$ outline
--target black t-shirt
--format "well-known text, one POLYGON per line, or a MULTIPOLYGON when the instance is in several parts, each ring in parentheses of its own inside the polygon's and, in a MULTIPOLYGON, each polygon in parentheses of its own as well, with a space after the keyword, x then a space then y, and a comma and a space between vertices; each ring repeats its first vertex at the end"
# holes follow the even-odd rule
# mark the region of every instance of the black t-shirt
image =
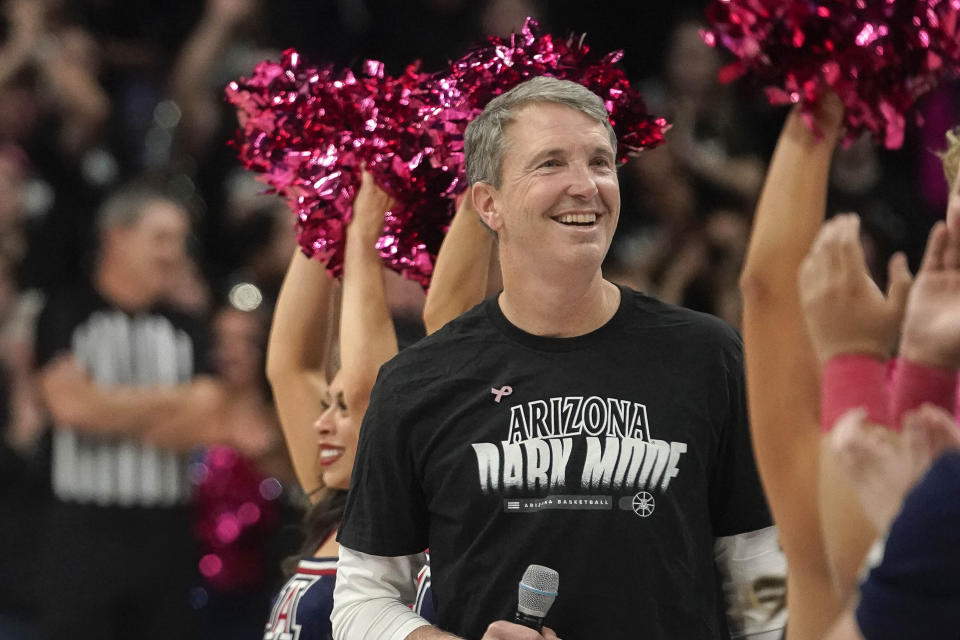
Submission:
POLYGON ((633 638, 697 640, 727 637, 713 556, 713 539, 768 527, 771 522, 752 457, 746 413, 741 342, 735 332, 716 318, 675 307, 623 288, 619 310, 606 325, 584 336, 560 339, 531 336, 507 322, 493 297, 399 355, 382 368, 363 423, 353 479, 338 540, 349 549, 381 556, 408 555, 430 547, 438 626, 467 638, 480 638, 489 622, 514 617, 518 582, 529 563, 543 564, 560 572, 560 589, 546 622, 567 640, 633 638))

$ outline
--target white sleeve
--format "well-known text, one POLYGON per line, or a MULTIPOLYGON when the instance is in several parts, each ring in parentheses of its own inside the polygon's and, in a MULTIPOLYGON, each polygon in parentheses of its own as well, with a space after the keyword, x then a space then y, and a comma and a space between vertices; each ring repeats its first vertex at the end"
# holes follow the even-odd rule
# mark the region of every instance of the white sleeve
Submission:
POLYGON ((412 611, 410 607, 416 596, 416 580, 418 572, 425 562, 425 554, 393 557, 376 556, 355 551, 341 545, 339 549, 339 556, 331 621, 334 640, 403 640, 415 630, 430 623, 412 611))
POLYGON ((779 640, 786 625, 787 612, 784 605, 786 594, 786 559, 780 548, 776 527, 770 527, 732 536, 715 538, 715 560, 720 576, 726 607, 728 627, 732 639, 744 638, 751 640, 779 640), (763 593, 764 589, 758 579, 765 579, 773 583, 773 594, 763 593))

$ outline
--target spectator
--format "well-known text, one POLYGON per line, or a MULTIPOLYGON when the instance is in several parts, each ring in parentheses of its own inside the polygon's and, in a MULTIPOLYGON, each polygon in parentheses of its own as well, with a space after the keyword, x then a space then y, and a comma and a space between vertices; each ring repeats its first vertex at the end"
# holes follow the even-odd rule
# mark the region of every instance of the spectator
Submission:
MULTIPOLYGON (((215 312, 212 323, 212 364, 231 399, 224 418, 234 441, 243 443, 243 452, 224 445, 213 446, 197 458, 193 474, 195 526, 201 546, 200 585, 191 592, 198 616, 199 638, 231 640, 262 638, 262 626, 270 608, 271 599, 281 581, 279 545, 286 536, 281 528, 295 523, 302 511, 287 509, 280 490, 294 483, 264 371, 269 311, 264 302, 254 306, 255 297, 234 289, 232 297, 215 312)), ((293 549, 285 548, 283 556, 293 549)))
POLYGON ((37 323, 37 355, 43 398, 54 419, 52 478, 54 496, 43 561, 45 617, 42 637, 107 638, 187 637, 191 631, 186 595, 196 564, 186 504, 188 496, 185 450, 196 444, 226 438, 221 422, 228 401, 222 387, 204 374, 202 333, 185 318, 156 306, 167 289, 167 278, 182 256, 189 224, 186 212, 167 196, 145 187, 131 187, 112 196, 98 214, 99 247, 96 267, 85 287, 51 295, 37 323))
POLYGON ((43 527, 49 492, 46 487, 44 448, 41 439, 44 417, 33 381, 31 326, 35 320, 38 303, 34 295, 17 295, 13 269, 0 257, 0 509, 8 525, 0 528, 0 615, 0 637, 11 640, 26 640, 36 637, 39 608, 42 596, 40 577, 36 569, 36 559, 39 554, 41 539, 37 534, 43 527))
MULTIPOLYGON (((716 77, 721 64, 718 52, 704 43, 698 32, 705 26, 698 20, 687 19, 678 23, 672 33, 663 75, 663 84, 653 83, 646 88, 644 95, 652 112, 667 118, 672 124, 667 145, 651 153, 642 155, 630 165, 638 174, 643 193, 681 188, 692 189, 693 214, 700 217, 717 207, 739 209, 754 207, 763 176, 764 164, 758 153, 759 143, 758 119, 747 117, 752 105, 740 100, 729 85, 721 85, 716 77), (658 178, 665 171, 675 179, 667 182, 658 178)), ((651 213, 660 216, 670 212, 652 209, 651 213)))
POLYGON ((23 177, 29 182, 27 209, 33 216, 27 228, 29 244, 21 279, 22 285, 46 287, 69 281, 80 271, 85 255, 82 249, 89 244, 93 212, 100 193, 116 179, 116 162, 101 144, 104 127, 113 105, 97 76, 100 66, 99 51, 91 35, 80 24, 69 20, 58 4, 47 0, 10 0, 3 5, 10 35, 0 54, 0 141, 21 151, 28 161, 22 164, 23 177))

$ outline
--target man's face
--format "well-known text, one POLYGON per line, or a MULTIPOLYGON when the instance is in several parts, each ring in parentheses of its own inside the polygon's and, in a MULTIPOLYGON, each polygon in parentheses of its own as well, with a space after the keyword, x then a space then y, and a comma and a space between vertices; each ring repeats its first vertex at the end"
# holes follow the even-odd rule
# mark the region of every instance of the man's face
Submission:
POLYGON ((129 277, 136 279, 152 298, 158 298, 167 292, 184 258, 185 243, 189 228, 188 216, 180 207, 169 201, 157 200, 146 204, 140 220, 132 227, 113 229, 110 240, 111 249, 117 251, 121 262, 129 277))
POLYGON ((619 216, 620 196, 614 155, 605 126, 585 114, 570 107, 549 103, 535 103, 522 108, 505 130, 506 147, 502 165, 502 181, 499 189, 486 189, 488 197, 475 199, 485 221, 497 233, 503 251, 517 251, 529 258, 550 263, 580 267, 599 267, 610 245, 619 216))

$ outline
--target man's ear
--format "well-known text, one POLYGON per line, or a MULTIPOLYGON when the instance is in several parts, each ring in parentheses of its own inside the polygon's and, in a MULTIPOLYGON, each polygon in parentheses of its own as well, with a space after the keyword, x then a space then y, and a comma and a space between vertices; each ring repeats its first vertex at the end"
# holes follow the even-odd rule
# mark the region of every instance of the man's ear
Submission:
POLYGON ((481 219, 488 228, 495 232, 499 231, 502 227, 503 223, 498 200, 499 195, 496 189, 490 184, 482 182, 478 182, 472 186, 470 195, 472 196, 474 205, 481 219))

